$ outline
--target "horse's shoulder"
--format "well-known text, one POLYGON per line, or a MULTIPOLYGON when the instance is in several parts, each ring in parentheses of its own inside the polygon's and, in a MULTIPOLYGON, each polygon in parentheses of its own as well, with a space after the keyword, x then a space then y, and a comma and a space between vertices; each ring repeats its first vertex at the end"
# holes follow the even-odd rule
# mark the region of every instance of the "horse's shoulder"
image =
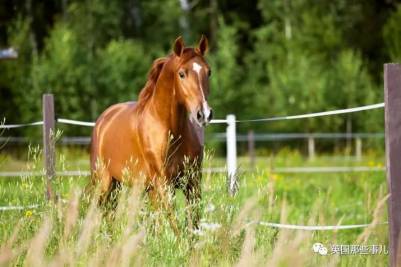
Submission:
POLYGON ((135 107, 137 102, 133 101, 129 101, 127 102, 117 103, 112 105, 105 110, 105 112, 109 111, 110 112, 117 111, 123 109, 129 108, 133 108, 135 107))
POLYGON ((122 105, 126 108, 135 108, 137 103, 136 101, 130 101, 126 102, 120 103, 122 105))
POLYGON ((132 102, 134 101, 130 102, 117 103, 110 106, 99 116, 98 121, 106 119, 110 119, 112 117, 117 113, 125 109, 130 108, 134 108, 136 104, 136 102, 132 102))

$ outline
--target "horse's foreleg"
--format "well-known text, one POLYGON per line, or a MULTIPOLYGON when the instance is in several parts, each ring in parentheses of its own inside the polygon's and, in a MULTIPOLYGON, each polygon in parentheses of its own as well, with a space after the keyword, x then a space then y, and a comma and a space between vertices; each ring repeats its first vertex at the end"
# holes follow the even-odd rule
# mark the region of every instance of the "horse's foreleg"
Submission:
POLYGON ((99 186, 99 204, 102 204, 107 203, 108 197, 110 192, 112 181, 112 177, 110 176, 105 176, 98 182, 100 183, 99 186))
POLYGON ((159 182, 154 185, 148 192, 152 205, 157 211, 163 211, 167 212, 167 217, 172 228, 172 229, 177 236, 179 236, 179 232, 178 225, 176 217, 174 213, 172 197, 173 193, 170 189, 170 187, 165 183, 161 183, 159 182))
POLYGON ((188 182, 184 189, 184 193, 186 198, 187 212, 187 216, 188 226, 190 230, 195 230, 199 228, 199 223, 202 209, 201 204, 201 175, 200 170, 195 176, 193 180, 189 181, 188 182))
POLYGON ((103 204, 106 200, 111 186, 112 180, 112 178, 108 170, 106 165, 100 160, 99 159, 92 174, 92 184, 96 187, 96 191, 99 195, 99 204, 103 204))

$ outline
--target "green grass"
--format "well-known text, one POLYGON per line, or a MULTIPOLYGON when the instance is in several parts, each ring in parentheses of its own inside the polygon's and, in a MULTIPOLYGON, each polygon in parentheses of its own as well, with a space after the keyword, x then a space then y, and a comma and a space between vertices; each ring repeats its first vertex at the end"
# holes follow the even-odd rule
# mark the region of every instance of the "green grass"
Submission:
MULTIPOLYGON (((131 189, 123 188, 119 205, 115 213, 97 207, 87 196, 73 192, 81 192, 87 183, 87 177, 57 177, 54 183, 55 190, 64 201, 56 205, 46 203, 43 177, 26 177, 0 178, 0 205, 25 205, 36 203, 41 205, 38 209, 0 212, 0 237, 2 246, 0 250, 0 264, 13 265, 66 265, 77 266, 98 265, 195 266, 260 266, 388 266, 388 255, 337 255, 321 256, 312 252, 312 246, 316 241, 328 245, 388 245, 387 224, 379 224, 372 228, 334 231, 316 231, 284 230, 248 223, 254 221, 279 222, 292 224, 311 225, 360 224, 375 222, 379 223, 387 221, 386 205, 378 205, 387 192, 384 172, 285 174, 271 173, 269 167, 312 166, 383 166, 383 157, 370 152, 359 163, 351 157, 342 155, 322 155, 311 161, 294 151, 283 150, 277 154, 258 159, 256 171, 240 173, 240 190, 234 198, 227 194, 225 174, 205 174, 203 178, 203 222, 216 223, 222 226, 215 230, 204 230, 204 235, 189 234, 185 225, 185 207, 182 192, 175 196, 175 209, 182 233, 178 238, 173 233, 163 213, 155 211, 148 206, 146 195, 129 193, 131 189)), ((85 151, 67 149, 58 151, 58 169, 74 170, 72 169, 88 170, 88 157, 85 151)), ((6 155, 1 155, 1 170, 41 169, 40 150, 34 150, 27 161, 18 161, 6 155)), ((213 157, 205 162, 206 167, 224 165, 224 159, 213 157)), ((248 158, 239 159, 241 168, 248 169, 248 158)))

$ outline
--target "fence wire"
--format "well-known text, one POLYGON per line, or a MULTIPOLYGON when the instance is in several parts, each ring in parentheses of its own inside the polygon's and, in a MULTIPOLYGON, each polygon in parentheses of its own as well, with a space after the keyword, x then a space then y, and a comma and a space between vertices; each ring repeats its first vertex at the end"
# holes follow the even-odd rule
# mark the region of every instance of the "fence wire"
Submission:
MULTIPOLYGON (((297 115, 285 116, 281 116, 265 118, 256 119, 236 120, 237 123, 250 122, 266 122, 273 121, 288 120, 309 118, 342 114, 358 112, 368 110, 383 108, 385 104, 383 103, 375 104, 357 107, 337 110, 312 113, 297 115)), ((56 122, 63 124, 76 125, 80 126, 93 127, 95 126, 95 122, 81 121, 62 118, 58 118, 56 122)), ((23 127, 32 126, 43 125, 43 121, 39 121, 30 123, 20 124, 0 125, 0 129, 4 129, 19 128, 23 127)), ((227 119, 216 119, 209 122, 212 124, 220 124, 227 123, 227 119)))

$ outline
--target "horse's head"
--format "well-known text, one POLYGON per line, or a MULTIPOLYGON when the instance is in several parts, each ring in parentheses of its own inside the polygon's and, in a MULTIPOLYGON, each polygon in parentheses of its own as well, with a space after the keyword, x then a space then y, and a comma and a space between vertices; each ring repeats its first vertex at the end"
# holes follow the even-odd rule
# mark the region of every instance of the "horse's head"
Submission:
POLYGON ((209 77, 211 74, 211 70, 204 57, 205 54, 208 48, 208 42, 206 37, 202 35, 200 42, 196 48, 185 48, 182 37, 177 38, 174 44, 175 71, 174 70, 175 88, 177 93, 178 101, 185 106, 191 117, 191 119, 196 121, 201 127, 206 125, 212 120, 213 112, 209 106, 207 101, 209 93, 209 77))

